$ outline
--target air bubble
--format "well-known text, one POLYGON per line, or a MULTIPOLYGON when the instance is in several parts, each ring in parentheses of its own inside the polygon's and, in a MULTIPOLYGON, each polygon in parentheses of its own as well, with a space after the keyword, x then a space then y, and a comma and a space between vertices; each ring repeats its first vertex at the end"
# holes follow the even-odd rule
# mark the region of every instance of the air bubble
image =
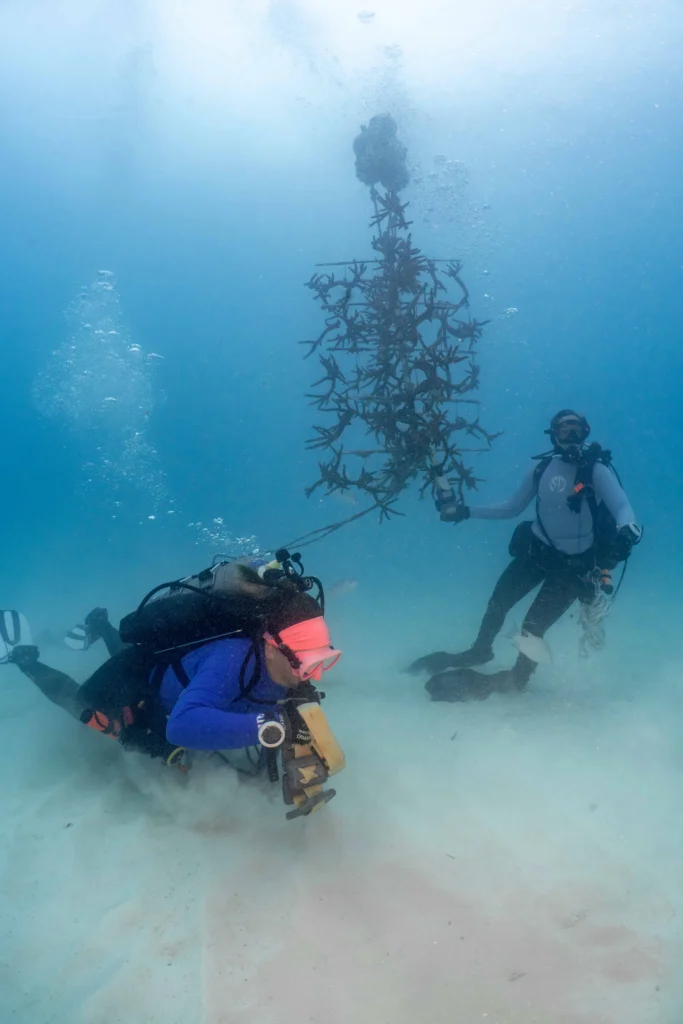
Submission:
POLYGON ((131 354, 142 353, 142 347, 132 340, 124 323, 113 271, 100 271, 88 289, 81 290, 66 312, 67 339, 51 352, 45 367, 34 382, 33 397, 42 414, 54 417, 70 427, 83 449, 82 460, 95 468, 86 477, 94 485, 103 484, 110 502, 113 496, 144 494, 148 508, 150 499, 156 504, 165 501, 165 480, 155 451, 146 439, 149 426, 149 412, 156 406, 151 367, 143 360, 131 359, 131 354))

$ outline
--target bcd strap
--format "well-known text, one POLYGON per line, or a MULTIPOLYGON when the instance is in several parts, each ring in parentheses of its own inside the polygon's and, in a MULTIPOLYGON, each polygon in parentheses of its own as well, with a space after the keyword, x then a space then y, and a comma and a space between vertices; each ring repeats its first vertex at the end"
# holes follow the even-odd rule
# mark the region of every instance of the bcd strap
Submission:
POLYGON ((158 660, 153 669, 150 681, 152 692, 156 695, 160 690, 166 670, 170 667, 175 675, 178 682, 183 689, 187 687, 190 681, 183 665, 180 657, 176 657, 158 660))
MULTIPOLYGON (((597 443, 593 443, 584 450, 578 463, 574 486, 571 493, 566 500, 568 508, 576 514, 580 513, 582 501, 586 500, 595 527, 599 512, 599 508, 593 483, 593 471, 597 461, 610 468, 612 464, 611 451, 602 448, 597 443)), ((536 505, 537 523, 545 538, 551 546, 555 547, 547 533, 541 519, 539 506, 538 491, 541 479, 554 458, 554 453, 538 457, 539 461, 534 471, 534 482, 537 498, 536 505)))

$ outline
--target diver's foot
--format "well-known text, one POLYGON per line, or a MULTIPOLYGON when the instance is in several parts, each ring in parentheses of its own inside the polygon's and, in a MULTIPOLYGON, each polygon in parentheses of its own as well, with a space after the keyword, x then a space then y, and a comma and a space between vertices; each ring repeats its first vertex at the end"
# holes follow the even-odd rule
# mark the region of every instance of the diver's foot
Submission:
POLYGON ((449 669, 468 668, 485 664, 493 660, 494 654, 491 647, 478 647, 476 645, 466 651, 458 653, 451 653, 439 651, 419 658, 408 667, 407 671, 412 674, 417 674, 422 671, 426 671, 433 675, 444 672, 449 669))
POLYGON ((94 643, 103 637, 104 633, 110 626, 107 609, 97 607, 87 614, 83 624, 77 624, 63 636, 65 644, 72 650, 85 651, 94 643))
POLYGON ((108 611, 104 608, 97 607, 87 614, 84 620, 84 625, 87 639, 89 644, 102 637, 102 631, 104 627, 109 625, 108 611))
POLYGON ((33 666, 38 662, 40 654, 38 647, 33 645, 15 645, 12 649, 7 658, 8 663, 14 664, 21 669, 29 668, 33 666))
POLYGON ((433 701, 450 702, 462 702, 487 699, 494 691, 490 681, 491 677, 469 668, 458 668, 447 670, 435 675, 426 683, 425 688, 433 701))

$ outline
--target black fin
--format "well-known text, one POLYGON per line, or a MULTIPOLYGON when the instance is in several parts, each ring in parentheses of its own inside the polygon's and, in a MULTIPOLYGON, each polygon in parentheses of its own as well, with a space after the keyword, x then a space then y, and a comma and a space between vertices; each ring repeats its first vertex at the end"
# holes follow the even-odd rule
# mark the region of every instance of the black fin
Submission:
POLYGON ((470 668, 463 669, 453 669, 434 675, 427 683, 425 688, 433 701, 454 702, 463 702, 473 700, 483 700, 489 697, 494 690, 489 677, 470 668))
POLYGON ((437 651, 419 658, 410 664, 405 671, 411 674, 416 675, 423 671, 433 674, 443 671, 448 668, 453 667, 452 661, 453 655, 443 651, 437 651))

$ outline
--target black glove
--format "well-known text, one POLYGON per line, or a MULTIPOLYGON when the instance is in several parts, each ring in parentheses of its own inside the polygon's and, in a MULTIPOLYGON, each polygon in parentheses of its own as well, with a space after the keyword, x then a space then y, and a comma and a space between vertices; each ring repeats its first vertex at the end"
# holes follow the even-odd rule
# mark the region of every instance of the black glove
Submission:
POLYGON ((456 524, 470 518, 470 508, 463 504, 458 503, 453 505, 444 506, 439 509, 440 515, 440 519, 445 522, 456 524))
POLYGON ((642 537, 642 529, 634 523, 630 523, 620 528, 617 537, 617 544, 623 559, 629 556, 633 547, 639 543, 642 537))
POLYGON ((289 723, 291 735, 291 741, 298 744, 306 745, 310 744, 311 738, 310 731, 305 721, 298 711, 297 701, 290 699, 284 702, 284 711, 289 723))
POLYGON ((297 686, 294 690, 290 690, 289 694, 295 696, 297 705, 307 702, 321 703, 321 694, 313 683, 308 682, 297 686))

